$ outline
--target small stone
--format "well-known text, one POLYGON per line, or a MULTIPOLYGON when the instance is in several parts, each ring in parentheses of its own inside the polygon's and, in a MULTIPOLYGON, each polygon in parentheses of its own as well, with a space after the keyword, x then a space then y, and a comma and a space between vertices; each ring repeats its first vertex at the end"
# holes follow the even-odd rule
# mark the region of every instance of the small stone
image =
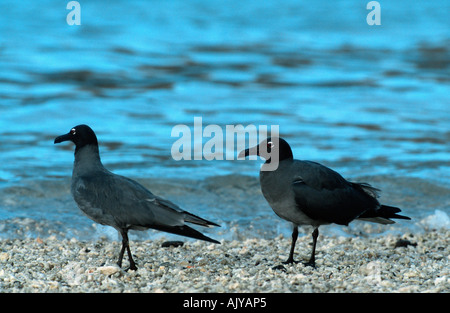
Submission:
POLYGON ((405 273, 402 275, 406 278, 412 278, 417 276, 417 272, 411 271, 409 271, 405 273))
POLYGON ((166 247, 180 247, 184 245, 184 242, 180 241, 166 241, 162 243, 161 247, 165 248, 166 247))
POLYGON ((9 258, 9 254, 5 252, 1 252, 3 253, 0 253, 0 262, 4 262, 8 260, 9 258))
POLYGON ((98 267, 97 270, 101 273, 108 276, 112 275, 120 271, 120 268, 117 266, 101 266, 103 267, 98 267))
POLYGON ((58 282, 51 281, 47 283, 49 287, 49 289, 55 290, 53 289, 58 289, 60 285, 58 282))
POLYGON ((405 247, 410 246, 410 245, 414 247, 417 246, 417 243, 412 243, 411 241, 402 239, 399 239, 395 244, 395 248, 401 247, 405 247))
POLYGON ((280 270, 286 272, 287 272, 286 268, 282 265, 281 264, 273 267, 271 268, 274 270, 280 270))
POLYGON ((442 276, 444 277, 438 277, 434 280, 434 284, 437 285, 441 284, 445 284, 448 280, 446 276, 442 276))

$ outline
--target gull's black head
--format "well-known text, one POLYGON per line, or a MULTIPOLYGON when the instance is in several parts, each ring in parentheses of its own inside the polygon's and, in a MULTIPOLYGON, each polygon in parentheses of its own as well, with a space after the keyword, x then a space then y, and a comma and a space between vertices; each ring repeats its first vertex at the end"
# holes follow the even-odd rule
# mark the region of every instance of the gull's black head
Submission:
MULTIPOLYGON (((287 159, 293 159, 293 154, 290 145, 282 138, 277 138, 274 140, 271 138, 269 138, 268 141, 273 143, 270 145, 276 145, 276 142, 278 142, 278 146, 279 160, 281 161, 287 159)), ((274 147, 272 147, 272 149, 276 148, 276 146, 274 147)))
POLYGON ((98 143, 97 138, 93 130, 89 126, 85 125, 79 125, 72 128, 68 133, 55 138, 54 144, 60 143, 66 141, 72 141, 76 146, 76 151, 83 147, 87 145, 92 145, 98 147, 98 143))
POLYGON ((278 153, 278 160, 281 161, 287 159, 293 159, 293 154, 290 146, 283 138, 273 137, 269 137, 261 142, 260 144, 254 147, 244 150, 239 153, 239 157, 243 157, 251 155, 256 155, 260 156, 264 158, 270 162, 270 156, 274 153, 278 153))

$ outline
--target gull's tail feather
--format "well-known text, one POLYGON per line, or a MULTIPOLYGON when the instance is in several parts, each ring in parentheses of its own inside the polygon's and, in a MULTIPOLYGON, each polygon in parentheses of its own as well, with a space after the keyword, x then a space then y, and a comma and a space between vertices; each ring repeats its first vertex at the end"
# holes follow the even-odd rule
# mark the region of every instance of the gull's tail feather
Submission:
POLYGON ((185 211, 183 213, 185 214, 184 219, 185 222, 187 222, 203 226, 207 227, 211 227, 215 226, 219 227, 221 226, 217 224, 207 220, 195 215, 185 211))
POLYGON ((381 205, 378 209, 374 210, 370 210, 365 212, 361 215, 357 219, 373 222, 384 224, 389 224, 396 223, 389 218, 403 219, 410 220, 411 218, 409 217, 397 214, 395 214, 402 211, 399 208, 385 205, 381 205))
POLYGON ((186 225, 180 226, 155 225, 151 225, 150 228, 166 232, 175 234, 192 238, 210 242, 218 244, 220 244, 220 242, 204 235, 198 231, 186 225))

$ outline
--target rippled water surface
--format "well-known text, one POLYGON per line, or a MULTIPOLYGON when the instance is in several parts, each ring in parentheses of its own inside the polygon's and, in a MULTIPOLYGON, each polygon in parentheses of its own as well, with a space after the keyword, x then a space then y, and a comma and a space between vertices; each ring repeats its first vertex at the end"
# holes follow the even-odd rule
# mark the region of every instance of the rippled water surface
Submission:
MULTIPOLYGON (((52 1, 5 1, 0 3, 0 210, 0 236, 43 236, 51 234, 89 238, 110 234, 112 229, 96 226, 79 212, 69 193, 74 147, 68 143, 55 146, 52 139, 78 124, 86 123, 96 131, 104 164, 111 171, 137 179, 157 194, 172 200, 187 210, 220 223, 222 228, 209 233, 218 238, 258 236, 271 237, 280 233, 289 234, 289 225, 276 217, 263 198, 259 188, 258 173, 261 161, 218 160, 214 161, 173 161, 171 148, 176 139, 170 135, 175 125, 185 124, 193 131, 194 117, 202 117, 203 128, 213 123, 225 130, 225 125, 279 125, 280 133, 291 145, 296 158, 314 160, 333 168, 350 180, 368 182, 381 189, 381 202, 401 207, 404 213, 414 218, 389 227, 356 223, 349 228, 330 228, 331 233, 357 233, 361 231, 417 231, 426 227, 449 227, 450 201, 450 106, 449 95, 450 69, 449 2, 433 0, 410 5, 410 1, 381 2, 382 17, 380 26, 367 26, 367 0, 332 4, 328 1, 184 1, 81 1, 81 26, 67 26, 65 3, 52 1)), ((144 236, 155 236, 156 232, 147 232, 144 236)))

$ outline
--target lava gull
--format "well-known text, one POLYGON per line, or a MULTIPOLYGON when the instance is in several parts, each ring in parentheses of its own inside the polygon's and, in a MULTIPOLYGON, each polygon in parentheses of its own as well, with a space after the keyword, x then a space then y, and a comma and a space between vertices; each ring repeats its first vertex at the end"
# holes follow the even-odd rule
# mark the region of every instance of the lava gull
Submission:
POLYGON ((283 264, 294 263, 294 251, 297 238, 299 225, 311 225, 314 229, 312 233, 313 243, 311 257, 305 265, 315 267, 315 254, 316 244, 319 233, 318 229, 320 225, 331 224, 347 225, 355 219, 385 224, 395 223, 390 218, 409 219, 411 218, 396 214, 402 210, 398 208, 380 204, 377 199, 379 190, 366 183, 360 183, 350 182, 343 178, 340 174, 325 166, 311 161, 295 160, 289 144, 282 138, 275 137, 264 140, 258 145, 240 152, 239 158, 251 155, 263 156, 266 160, 260 171, 260 184, 263 195, 277 215, 293 224, 292 242, 289 257, 283 264), (278 156, 278 165, 269 169, 268 165, 272 165, 272 156, 278 156))
POLYGON ((128 236, 128 230, 145 230, 150 228, 215 243, 219 242, 204 235, 198 231, 186 225, 186 222, 203 226, 210 227, 219 225, 183 210, 175 204, 155 195, 136 181, 123 176, 117 175, 107 170, 103 165, 100 158, 97 138, 93 130, 88 125, 79 125, 74 127, 66 134, 59 136, 54 140, 54 144, 66 141, 72 141, 75 145, 75 158, 72 175, 71 190, 74 199, 81 211, 94 221, 103 225, 113 226, 122 235, 122 246, 117 264, 121 267, 125 248, 127 251, 130 264, 129 269, 133 270, 137 269, 130 250, 128 236))

